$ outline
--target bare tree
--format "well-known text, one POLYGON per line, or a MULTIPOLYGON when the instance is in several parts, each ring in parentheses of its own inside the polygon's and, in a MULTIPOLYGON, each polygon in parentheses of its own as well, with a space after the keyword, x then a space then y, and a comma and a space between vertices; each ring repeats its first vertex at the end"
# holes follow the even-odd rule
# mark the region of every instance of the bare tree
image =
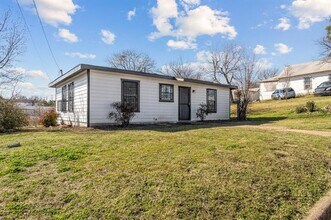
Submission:
POLYGON ((10 93, 15 93, 14 91, 19 81, 22 80, 22 74, 21 74, 14 70, 13 65, 19 55, 21 55, 24 49, 25 40, 24 35, 24 30, 20 27, 18 23, 14 22, 11 17, 11 13, 8 9, 8 11, 4 13, 0 19, 0 88, 4 89, 4 88, 13 90, 10 93))
POLYGON ((320 45, 322 49, 321 56, 323 61, 326 62, 331 62, 331 18, 331 16, 329 20, 330 24, 326 28, 326 36, 322 38, 319 42, 320 45))
POLYGON ((253 89, 256 84, 258 77, 261 68, 256 60, 255 56, 252 54, 245 54, 244 56, 243 54, 240 64, 240 70, 236 76, 235 80, 237 87, 238 85, 237 95, 238 99, 237 112, 237 116, 238 120, 246 120, 247 118, 247 111, 249 103, 253 100, 250 100, 250 90, 252 87, 253 89))
POLYGON ((286 94, 290 86, 290 83, 293 72, 293 70, 292 66, 288 65, 285 65, 283 77, 283 81, 284 80, 282 84, 282 87, 285 91, 285 97, 283 98, 287 99, 287 94, 286 94))
POLYGON ((264 80, 277 76, 277 75, 279 71, 279 69, 277 68, 265 68, 267 69, 262 69, 260 72, 259 77, 258 75, 258 80, 260 81, 264 80))
POLYGON ((221 83, 223 77, 225 79, 226 83, 230 85, 233 81, 236 75, 240 69, 240 64, 242 57, 243 54, 242 47, 238 45, 234 44, 226 44, 221 50, 217 48, 212 49, 210 52, 210 57, 208 61, 210 65, 212 72, 214 81, 221 83))
MULTIPOLYGON (((222 83, 223 79, 225 80, 227 84, 231 85, 240 69, 240 64, 242 59, 243 53, 242 47, 238 45, 234 44, 227 44, 221 49, 217 47, 213 48, 209 51, 209 55, 207 59, 207 64, 206 71, 212 75, 212 78, 215 82, 222 83)), ((231 100, 233 100, 232 92, 231 94, 231 100)))
POLYGON ((200 71, 201 67, 197 67, 195 68, 189 63, 184 63, 181 58, 177 61, 173 61, 168 64, 167 63, 161 71, 167 75, 169 75, 181 78, 201 79, 202 77, 202 72, 200 71))
POLYGON ((133 50, 124 50, 120 52, 113 54, 107 61, 111 67, 117 68, 120 69, 136 71, 143 72, 150 72, 154 70, 156 66, 156 62, 148 55, 144 53, 135 51, 133 50))

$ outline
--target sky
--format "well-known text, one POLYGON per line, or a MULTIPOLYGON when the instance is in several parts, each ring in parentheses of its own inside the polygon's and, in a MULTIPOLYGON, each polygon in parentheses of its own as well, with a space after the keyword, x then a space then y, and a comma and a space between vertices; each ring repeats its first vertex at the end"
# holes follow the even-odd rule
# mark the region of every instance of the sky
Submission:
MULTIPOLYGON (((183 62, 196 64, 206 62, 207 51, 215 46, 220 47, 228 42, 242 45, 255 54, 265 67, 271 67, 282 68, 287 65, 318 60, 321 49, 316 42, 325 34, 326 18, 331 16, 331 0, 107 0, 35 0, 45 31, 56 60, 60 68, 64 73, 81 63, 107 66, 107 58, 113 54, 126 49, 132 49, 147 53, 157 62, 157 66, 161 67, 167 63, 181 58, 183 62)), ((0 15, 10 9, 14 18, 24 26, 23 15, 27 24, 25 53, 15 62, 15 69, 25 75, 24 81, 19 84, 21 95, 30 96, 34 95, 49 99, 54 97, 54 89, 48 88, 48 83, 59 76, 59 70, 53 59, 44 37, 32 0, 17 0, 22 9, 23 17, 15 0, 1 0, 0 7, 0 15)))

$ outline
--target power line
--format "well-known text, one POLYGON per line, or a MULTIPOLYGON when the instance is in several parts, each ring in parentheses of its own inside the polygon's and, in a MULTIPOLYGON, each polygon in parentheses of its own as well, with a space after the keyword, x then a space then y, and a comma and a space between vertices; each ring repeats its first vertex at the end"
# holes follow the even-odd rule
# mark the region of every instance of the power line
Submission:
MULTIPOLYGON (((18 1, 19 0, 16 0, 16 2, 18 6, 20 13, 24 21, 24 23, 29 33, 29 35, 31 39, 33 46, 37 54, 40 61, 41 61, 41 65, 43 66, 43 69, 45 69, 43 60, 42 59, 40 55, 39 50, 38 50, 35 42, 32 35, 26 20, 24 15, 23 12, 23 11, 18 1)), ((45 72, 49 79, 50 81, 51 79, 50 75, 46 72, 45 72)))
POLYGON ((33 2, 37 15, 38 19, 42 29, 43 33, 49 49, 51 54, 54 61, 54 62, 58 68, 61 73, 61 70, 55 58, 54 54, 52 50, 46 34, 45 30, 43 25, 38 11, 37 6, 35 2, 35 0, 33 0, 33 2))

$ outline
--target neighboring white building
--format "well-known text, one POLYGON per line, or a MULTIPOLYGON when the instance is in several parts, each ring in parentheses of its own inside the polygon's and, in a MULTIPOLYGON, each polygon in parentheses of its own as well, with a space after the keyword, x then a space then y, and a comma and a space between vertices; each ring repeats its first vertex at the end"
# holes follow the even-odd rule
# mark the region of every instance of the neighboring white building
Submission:
POLYGON ((132 122, 139 123, 174 122, 185 121, 197 121, 196 112, 201 103, 207 103, 211 112, 206 119, 209 120, 228 120, 230 117, 230 103, 229 98, 231 89, 236 87, 206 81, 190 79, 179 79, 174 77, 156 74, 130 71, 92 65, 80 64, 50 83, 49 86, 56 89, 56 108, 60 116, 60 120, 65 123, 77 126, 100 126, 115 123, 107 117, 112 110, 110 105, 114 102, 128 102, 136 107, 136 115, 132 122))
POLYGON ((327 81, 331 81, 331 63, 325 63, 320 61, 316 61, 307 63, 292 65, 286 68, 277 76, 260 82, 260 100, 264 100, 271 99, 271 94, 277 89, 283 89, 287 87, 293 88, 297 95, 302 95, 311 94, 317 86, 323 82, 327 81))
POLYGON ((49 110, 54 109, 54 107, 46 106, 41 106, 37 104, 30 102, 16 102, 16 104, 19 108, 23 110, 24 112, 25 113, 30 116, 39 116, 44 112, 49 110))

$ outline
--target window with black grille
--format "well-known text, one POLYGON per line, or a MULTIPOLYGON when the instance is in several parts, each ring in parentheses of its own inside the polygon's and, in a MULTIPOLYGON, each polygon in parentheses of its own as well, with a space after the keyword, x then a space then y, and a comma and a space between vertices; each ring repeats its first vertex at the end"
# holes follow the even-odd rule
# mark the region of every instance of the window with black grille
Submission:
POLYGON ((62 87, 62 97, 61 106, 61 110, 62 112, 66 112, 67 110, 67 100, 68 94, 67 85, 66 85, 62 87))
POLYGON ((74 110, 74 82, 73 82, 69 84, 68 85, 68 110, 69 112, 73 112, 74 110))
POLYGON ((159 101, 162 102, 174 102, 174 85, 168 84, 159 84, 159 101))
POLYGON ((216 113, 217 111, 217 90, 215 89, 207 89, 207 109, 209 113, 216 113))
POLYGON ((140 108, 140 99, 139 95, 140 85, 139 81, 127 80, 122 80, 122 102, 127 104, 133 107, 135 112, 139 112, 140 108))

